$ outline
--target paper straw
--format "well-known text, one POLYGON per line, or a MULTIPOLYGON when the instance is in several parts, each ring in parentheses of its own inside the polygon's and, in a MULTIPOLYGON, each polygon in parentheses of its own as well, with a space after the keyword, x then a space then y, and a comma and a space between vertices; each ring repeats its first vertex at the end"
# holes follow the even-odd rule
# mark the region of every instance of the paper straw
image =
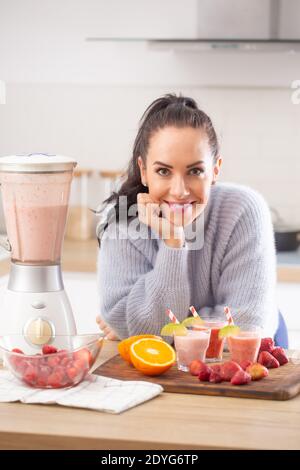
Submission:
POLYGON ((169 309, 166 309, 166 313, 172 323, 177 324, 179 324, 180 323, 173 312, 169 309))
POLYGON ((195 318, 199 317, 199 316, 194 306, 190 306, 189 310, 190 310, 194 318, 195 316, 195 318))
POLYGON ((229 325, 234 325, 234 323, 233 318, 231 314, 230 309, 227 305, 225 308, 224 306, 224 309, 225 315, 229 325))

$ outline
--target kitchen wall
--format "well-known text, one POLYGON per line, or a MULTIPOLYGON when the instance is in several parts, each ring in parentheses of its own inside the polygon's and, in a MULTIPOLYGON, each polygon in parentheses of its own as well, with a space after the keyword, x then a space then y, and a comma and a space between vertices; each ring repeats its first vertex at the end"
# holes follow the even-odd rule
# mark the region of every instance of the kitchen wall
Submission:
MULTIPOLYGON (((146 106, 155 98, 167 92, 180 92, 192 96, 211 117, 219 134, 224 164, 220 180, 232 181, 252 186, 262 192, 271 206, 276 207, 286 222, 300 225, 300 104, 293 104, 291 84, 295 80, 300 80, 300 53, 268 52, 245 53, 237 52, 193 52, 189 50, 157 49, 145 43, 123 42, 86 42, 87 30, 81 29, 80 14, 87 19, 87 10, 79 11, 80 1, 42 2, 47 7, 43 12, 40 2, 30 1, 5 3, 0 0, 0 78, 6 82, 6 105, 0 105, 0 155, 22 152, 44 151, 74 156, 81 166, 99 169, 124 169, 129 158, 139 119, 146 106), (78 22, 74 20, 76 10, 71 10, 71 5, 76 5, 78 22)), ((103 196, 103 186, 94 181, 90 196, 90 206, 96 206, 103 196)))

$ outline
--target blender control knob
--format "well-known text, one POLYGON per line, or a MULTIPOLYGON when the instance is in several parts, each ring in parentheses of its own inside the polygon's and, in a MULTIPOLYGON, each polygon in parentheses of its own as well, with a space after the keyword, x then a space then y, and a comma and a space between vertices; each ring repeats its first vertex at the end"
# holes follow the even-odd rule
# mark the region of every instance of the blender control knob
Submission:
POLYGON ((41 318, 36 318, 30 322, 26 327, 25 332, 25 336, 28 342, 35 345, 42 345, 48 343, 54 335, 54 329, 52 325, 48 320, 41 318))

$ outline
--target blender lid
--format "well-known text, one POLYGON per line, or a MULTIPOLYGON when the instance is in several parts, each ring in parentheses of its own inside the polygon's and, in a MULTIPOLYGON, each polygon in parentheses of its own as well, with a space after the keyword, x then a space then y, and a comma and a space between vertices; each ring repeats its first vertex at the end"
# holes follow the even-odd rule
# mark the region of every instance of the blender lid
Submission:
POLYGON ((18 155, 6 156, 0 158, 0 172, 47 172, 66 171, 71 170, 77 165, 76 161, 68 157, 58 155, 39 153, 33 153, 29 154, 22 154, 18 155))

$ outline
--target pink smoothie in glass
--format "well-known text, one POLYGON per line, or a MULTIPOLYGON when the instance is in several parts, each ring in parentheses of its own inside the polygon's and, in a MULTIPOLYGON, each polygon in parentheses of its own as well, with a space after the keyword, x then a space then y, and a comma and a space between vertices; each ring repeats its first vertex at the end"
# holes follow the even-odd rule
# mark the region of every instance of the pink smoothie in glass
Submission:
POLYGON ((189 370, 189 366, 192 361, 197 359, 203 361, 205 360, 205 355, 209 344, 210 334, 210 329, 198 331, 196 330, 188 330, 188 334, 183 336, 177 335, 174 336, 175 347, 177 354, 177 359, 178 369, 186 372, 189 370))
POLYGON ((227 339, 228 345, 231 355, 231 360, 236 362, 240 364, 244 361, 256 362, 260 345, 261 340, 261 336, 259 332, 252 331, 244 332, 240 332, 235 336, 229 336, 227 339))
POLYGON ((211 332, 209 346, 206 352, 206 358, 207 362, 216 362, 222 360, 223 351, 225 339, 219 339, 218 335, 221 328, 227 325, 227 321, 215 320, 208 320, 204 319, 203 325, 194 325, 191 327, 195 330, 199 330, 209 328, 211 329, 211 332))

